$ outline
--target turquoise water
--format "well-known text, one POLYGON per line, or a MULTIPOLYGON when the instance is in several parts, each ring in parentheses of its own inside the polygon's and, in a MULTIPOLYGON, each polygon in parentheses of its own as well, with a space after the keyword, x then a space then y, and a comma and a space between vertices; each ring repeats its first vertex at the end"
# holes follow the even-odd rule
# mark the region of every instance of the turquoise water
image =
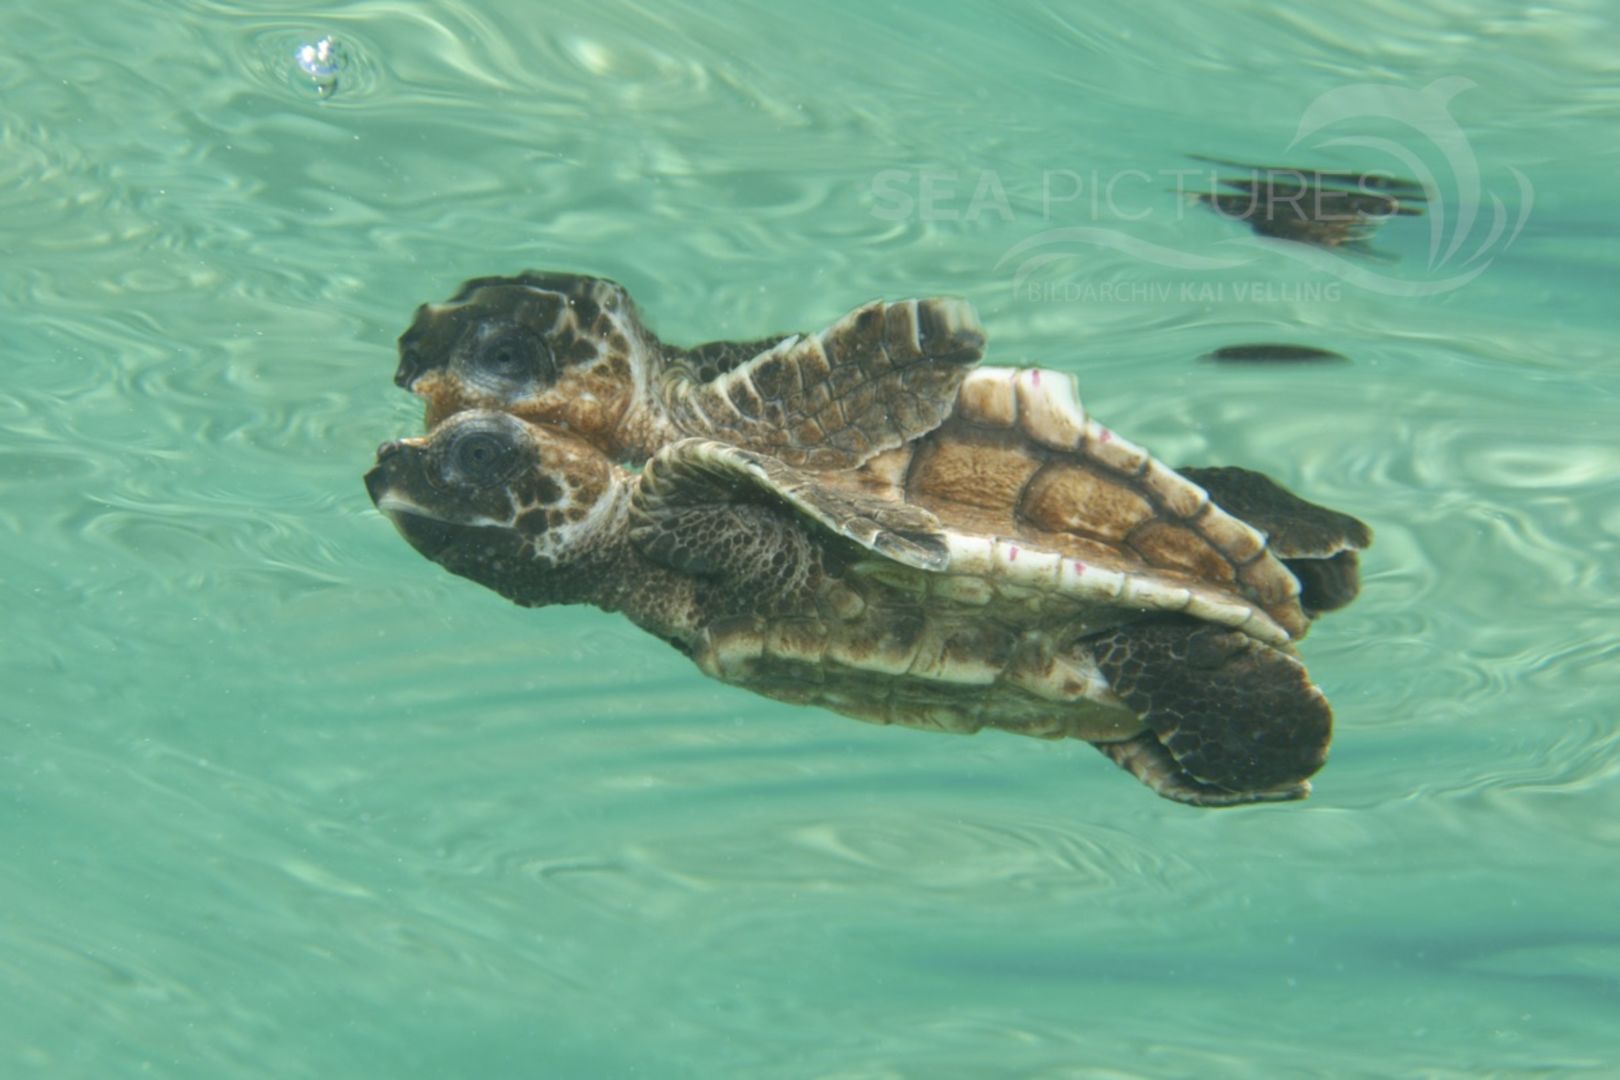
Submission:
POLYGON ((68 1077, 760 1076, 799 1077, 1547 1076, 1620 1074, 1620 789, 1616 250, 1620 35, 1607 3, 1431 5, 1007 5, 356 3, 328 8, 121 1, 5 8, 0 63, 0 332, 8 371, 0 392, 0 721, 0 1075, 68 1077), (533 267, 591 271, 624 281, 664 338, 682 343, 816 327, 868 298, 948 293, 973 299, 991 332, 990 359, 1073 371, 1094 415, 1173 462, 1247 464, 1375 526, 1362 599, 1316 627, 1303 652, 1338 711, 1334 752, 1308 803, 1206 813, 1158 800, 1084 745, 880 729, 729 690, 619 619, 584 609, 520 610, 418 558, 372 508, 359 482, 378 441, 417 428, 420 409, 391 383, 395 340, 419 302, 447 297, 463 278, 533 267), (1427 215, 1388 223, 1365 258, 1264 241, 1173 194, 1190 152, 1264 164, 1422 172, 1436 183, 1427 215), (1277 339, 1337 350, 1349 364, 1235 368, 1194 359, 1218 346, 1277 339), (326 34, 348 61, 324 91, 292 58, 326 34))

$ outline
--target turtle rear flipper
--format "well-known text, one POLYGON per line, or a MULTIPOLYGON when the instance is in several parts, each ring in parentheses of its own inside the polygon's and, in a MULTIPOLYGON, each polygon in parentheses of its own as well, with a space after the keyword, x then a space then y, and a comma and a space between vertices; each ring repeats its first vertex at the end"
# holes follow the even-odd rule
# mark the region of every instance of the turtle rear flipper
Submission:
POLYGON ((952 410, 961 380, 983 355, 985 335, 972 306, 963 300, 925 299, 864 305, 817 333, 790 337, 708 382, 694 382, 688 373, 665 387, 671 421, 682 434, 717 439, 772 455, 789 464, 818 471, 855 468, 873 456, 934 430, 952 410))
POLYGON ((1153 732, 1146 732, 1130 739, 1116 742, 1094 742, 1093 746, 1160 796, 1170 800, 1205 808, 1217 808, 1265 802, 1295 801, 1308 797, 1310 790, 1309 780, 1263 792, 1237 792, 1199 782, 1183 770, 1153 732))
POLYGON ((1372 531, 1356 518, 1301 499, 1260 472, 1237 467, 1182 467, 1176 471, 1204 489, 1218 506, 1268 535, 1268 545, 1301 583, 1300 602, 1310 616, 1344 607, 1359 593, 1359 551, 1371 545, 1372 531))
POLYGON ((1297 659, 1238 631, 1185 618, 1158 618, 1124 625, 1090 640, 1093 656, 1115 695, 1141 718, 1181 772, 1201 787, 1208 786, 1242 799, 1303 797, 1305 780, 1322 766, 1331 736, 1332 710, 1297 659))

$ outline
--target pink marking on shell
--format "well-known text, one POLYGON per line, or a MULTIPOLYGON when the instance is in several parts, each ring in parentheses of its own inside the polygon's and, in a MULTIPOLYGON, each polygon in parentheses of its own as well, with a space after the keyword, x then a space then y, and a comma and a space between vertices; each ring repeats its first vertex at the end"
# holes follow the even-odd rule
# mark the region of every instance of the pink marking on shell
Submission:
POLYGON ((1009 552, 1008 556, 1009 562, 1015 561, 1019 553, 1019 548, 1015 545, 1009 546, 1009 552))
POLYGON ((1031 372, 1031 382, 1032 386, 1038 387, 1040 383, 1040 369, 1033 369, 1031 372))
POLYGON ((1086 564, 1082 561, 1078 560, 1074 560, 1073 563, 1074 572, 1078 575, 1084 574, 1086 571, 1086 564))
POLYGON ((1098 438, 1100 442, 1105 443, 1109 442, 1113 438, 1113 434, 1110 429, 1104 428, 1100 428, 1098 438))

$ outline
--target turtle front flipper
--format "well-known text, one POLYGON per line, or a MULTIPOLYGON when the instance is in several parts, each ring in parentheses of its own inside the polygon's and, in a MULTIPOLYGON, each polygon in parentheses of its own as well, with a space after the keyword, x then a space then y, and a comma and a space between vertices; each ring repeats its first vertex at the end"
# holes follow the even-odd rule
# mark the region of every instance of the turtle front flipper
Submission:
POLYGON ((764 505, 773 520, 794 522, 790 531, 803 535, 806 527, 844 537, 861 547, 912 568, 938 571, 947 566, 949 549, 938 519, 929 511, 840 486, 815 482, 815 476, 771 458, 713 440, 686 439, 659 452, 644 468, 631 493, 631 538, 646 554, 677 568, 726 575, 728 567, 789 550, 786 539, 761 524, 764 518, 754 512, 764 505))
POLYGON ((693 364, 676 364, 663 391, 673 426, 684 435, 717 439, 772 455, 789 464, 815 470, 855 468, 879 452, 897 447, 936 428, 951 411, 963 376, 982 358, 986 335, 971 304, 961 300, 925 299, 864 305, 817 333, 790 337, 707 382, 695 381, 693 364))
POLYGON ((1093 657, 1115 696, 1142 719, 1171 762, 1143 760, 1137 768, 1120 761, 1162 794, 1206 805, 1303 797, 1309 788, 1304 782, 1323 765, 1331 736, 1332 716, 1328 703, 1297 658, 1235 630, 1180 617, 1149 619, 1117 627, 1090 640, 1093 657), (1178 782, 1186 797, 1161 789, 1154 778, 1170 762, 1190 782, 1178 782))
POLYGON ((1359 591, 1359 551, 1371 545, 1372 531, 1356 518, 1301 499, 1262 473, 1238 467, 1183 467, 1176 471, 1204 489, 1218 506, 1267 535, 1270 549, 1300 581, 1300 603, 1309 616, 1341 608, 1355 598, 1359 591))
POLYGON ((685 375, 699 383, 709 383, 798 335, 778 333, 747 341, 720 340, 674 351, 670 364, 685 367, 685 375))

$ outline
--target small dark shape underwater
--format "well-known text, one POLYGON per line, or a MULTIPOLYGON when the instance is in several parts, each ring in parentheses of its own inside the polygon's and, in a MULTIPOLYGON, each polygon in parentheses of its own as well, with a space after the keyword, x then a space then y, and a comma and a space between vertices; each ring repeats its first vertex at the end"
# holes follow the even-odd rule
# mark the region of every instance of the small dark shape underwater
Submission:
POLYGON ((1203 355, 1201 359, 1222 363, 1282 364, 1293 363, 1337 363, 1348 362, 1348 358, 1336 352, 1311 346, 1283 343, 1251 343, 1221 347, 1203 355))
POLYGON ((1393 217, 1423 215, 1426 195, 1417 182, 1384 174, 1313 170, 1284 167, 1257 166, 1191 154, 1195 159, 1248 172, 1243 176, 1214 177, 1216 183, 1232 191, 1192 192, 1193 197, 1223 216, 1246 223, 1258 235, 1332 249, 1344 249, 1367 255, 1376 254, 1368 242, 1380 226, 1393 217))

